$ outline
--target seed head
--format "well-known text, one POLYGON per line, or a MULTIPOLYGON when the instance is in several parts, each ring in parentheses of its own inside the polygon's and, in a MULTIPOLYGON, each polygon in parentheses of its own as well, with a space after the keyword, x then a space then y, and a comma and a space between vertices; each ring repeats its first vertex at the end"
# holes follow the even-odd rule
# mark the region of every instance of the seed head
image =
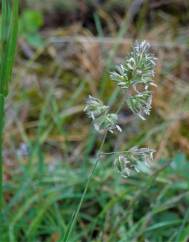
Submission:
POLYGON ((149 50, 150 48, 150 44, 145 41, 140 42, 136 41, 134 46, 131 52, 128 56, 123 64, 117 66, 115 71, 110 74, 112 79, 113 80, 122 88, 126 89, 133 85, 141 84, 148 85, 153 84, 154 70, 156 58, 151 54, 149 50))
POLYGON ((101 100, 100 100, 97 98, 93 97, 89 95, 89 96, 86 102, 86 107, 85 105, 84 111, 86 112, 88 116, 94 120, 96 118, 106 113, 109 109, 109 107, 104 105, 101 100))
POLYGON ((122 130, 118 124, 118 115, 114 113, 110 113, 110 114, 103 115, 98 118, 94 121, 94 126, 96 130, 96 131, 101 132, 107 130, 112 133, 113 133, 113 131, 117 129, 120 133, 122 130))
POLYGON ((140 92, 135 95, 128 97, 127 100, 128 107, 130 108, 132 112, 136 114, 143 120, 145 120, 145 116, 150 114, 152 101, 152 95, 150 91, 143 91, 145 92, 140 92))
POLYGON ((89 96, 87 100, 86 105, 84 110, 91 119, 92 117, 94 127, 96 131, 102 133, 100 132, 108 131, 112 133, 116 129, 121 132, 122 131, 119 125, 118 124, 118 115, 114 113, 109 113, 109 106, 104 105, 101 100, 91 96, 89 96))
POLYGON ((114 165, 120 174, 124 177, 128 177, 136 174, 137 173, 150 173, 151 169, 151 165, 153 158, 153 154, 155 151, 155 150, 147 148, 140 148, 134 147, 124 153, 121 153, 117 156, 116 157, 114 161, 114 165))

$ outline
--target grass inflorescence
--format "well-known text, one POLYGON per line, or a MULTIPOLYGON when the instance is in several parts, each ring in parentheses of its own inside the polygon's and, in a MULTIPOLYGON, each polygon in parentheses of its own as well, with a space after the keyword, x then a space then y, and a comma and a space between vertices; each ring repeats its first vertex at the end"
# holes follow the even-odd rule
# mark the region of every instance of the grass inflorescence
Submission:
MULTIPOLYGON (((149 104, 149 97, 152 101, 152 93, 146 100, 145 96, 150 84, 153 84, 155 59, 149 52, 150 44, 145 41, 140 42, 136 42, 130 55, 126 58, 125 62, 117 67, 118 72, 112 72, 111 77, 122 89, 126 89, 133 88, 140 98, 135 99, 128 105, 131 110, 144 120, 143 114, 149 114, 151 105, 151 100, 149 104), (138 90, 138 84, 142 85, 142 91, 138 90)), ((121 109, 123 104, 121 101, 119 107, 116 113, 109 113, 110 107, 103 104, 102 101, 95 97, 89 96, 86 102, 86 105, 84 111, 87 113, 88 117, 92 119, 94 128, 98 132, 104 132, 100 148, 97 154, 102 153, 108 132, 113 134, 115 129, 122 133, 122 130, 118 124, 118 113, 121 109)), ((154 150, 143 148, 132 147, 130 150, 125 153, 125 157, 121 152, 115 152, 119 156, 115 158, 114 165, 123 177, 128 177, 136 173, 149 173, 150 168, 153 157, 154 150)), ((82 195, 80 201, 74 214, 70 221, 68 228, 62 241, 67 242, 70 238, 86 195, 90 182, 93 177, 95 171, 100 160, 100 156, 97 155, 96 161, 88 178, 82 195)), ((123 92, 124 97, 128 103, 128 98, 133 98, 133 96, 127 97, 128 92, 123 92)))

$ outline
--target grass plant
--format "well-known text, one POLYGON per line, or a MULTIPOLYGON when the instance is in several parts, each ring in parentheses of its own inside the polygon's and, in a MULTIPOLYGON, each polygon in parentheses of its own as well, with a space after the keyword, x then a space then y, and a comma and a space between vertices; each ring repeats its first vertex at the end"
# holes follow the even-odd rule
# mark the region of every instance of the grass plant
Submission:
MULTIPOLYGON (((99 10, 101 14, 97 20, 99 36, 103 38, 103 43, 97 43, 99 39, 94 37, 95 43, 88 41, 87 35, 91 41, 93 27, 87 29, 77 25, 84 37, 85 43, 75 43, 73 37, 78 33, 74 25, 59 28, 58 31, 40 32, 47 44, 40 49, 31 48, 31 54, 29 58, 21 37, 14 81, 9 87, 9 96, 6 100, 6 120, 4 130, 4 196, 6 203, 2 210, 3 222, 0 227, 0 242, 61 242, 65 235, 69 237, 68 241, 75 242, 85 241, 98 242, 104 241, 113 242, 141 242, 145 241, 156 242, 188 242, 189 226, 189 204, 188 125, 189 90, 187 70, 188 57, 187 52, 188 46, 187 15, 182 12, 188 4, 184 2, 161 6, 150 5, 148 17, 142 15, 138 20, 135 9, 127 10, 129 4, 126 0, 128 6, 124 5, 127 13, 133 16, 134 20, 129 23, 116 10, 109 12, 102 6, 99 10), (116 63, 121 63, 133 39, 143 39, 144 37, 150 41, 158 59, 156 78, 158 89, 154 89, 154 99, 152 111, 149 117, 142 111, 142 117, 136 115, 144 105, 133 108, 133 100, 141 97, 131 98, 127 104, 121 93, 125 91, 119 87, 110 78, 107 74, 116 63), (84 101, 89 93, 96 97, 100 97, 110 108, 109 113, 115 113, 119 109, 118 124, 122 130, 113 129, 114 134, 108 133, 101 153, 98 152, 104 133, 100 134, 93 128, 95 123, 92 119, 92 126, 83 111, 84 101), (156 169, 152 176, 141 173, 130 177, 125 169, 127 179, 123 178, 120 173, 124 167, 118 166, 121 170, 114 169, 114 164, 125 164, 125 159, 129 155, 128 151, 134 146, 156 148, 155 160, 153 164, 156 169), (98 63, 101 67, 102 73, 94 80, 90 74, 99 73, 95 61, 90 59, 91 55, 97 57, 99 44, 103 52, 101 56, 102 63, 98 63), (176 14, 165 11, 171 6, 175 8, 176 4, 183 5, 183 9, 177 8, 176 14), (111 49, 110 45, 103 36, 111 36, 115 46, 111 49), (52 35, 58 39, 59 44, 51 41, 52 35), (111 23, 114 28, 106 29, 105 25, 111 23), (70 34, 71 43, 63 38, 70 34), (123 108, 118 108, 123 97, 124 104, 123 108), (148 118, 147 122, 139 121, 141 117, 148 118), (116 36, 122 37, 120 43, 116 36), (96 159, 98 154, 100 154, 100 161, 96 159), (186 25, 182 25, 180 18, 186 25), (131 111, 126 105, 130 105, 131 111)), ((50 8, 50 11, 61 16, 60 12, 53 11, 45 1, 29 0, 30 9, 36 4, 36 10, 40 11, 39 5, 50 8)), ((149 98, 149 92, 144 96, 149 98)))
POLYGON ((2 15, 1 38, 1 46, 0 53, 1 57, 0 62, 0 211, 2 210, 3 202, 3 128, 4 130, 5 102, 6 97, 8 94, 8 89, 9 83, 11 79, 12 72, 14 61, 16 46, 17 39, 18 23, 18 16, 19 0, 10 1, 8 0, 2 0, 1 3, 2 15))
MULTIPOLYGON (((124 103, 120 102, 119 107, 116 113, 109 113, 110 107, 103 104, 103 102, 97 98, 89 96, 84 110, 87 113, 88 117, 92 119, 94 128, 97 132, 101 133, 104 132, 99 151, 97 153, 97 157, 91 172, 87 180, 84 190, 77 208, 70 222, 62 242, 68 242, 73 229, 78 217, 79 213, 87 192, 91 180, 103 153, 103 149, 107 134, 109 132, 113 134, 116 131, 122 132, 122 130, 118 124, 118 114, 125 102, 128 104, 129 108, 143 120, 145 120, 144 115, 149 115, 151 107, 152 97, 152 93, 148 90, 150 85, 156 85, 153 83, 154 73, 155 59, 149 51, 150 45, 145 41, 141 42, 136 42, 130 55, 125 59, 124 63, 117 66, 116 71, 111 73, 112 78, 120 88, 124 90, 123 95, 125 99, 124 103), (129 89, 134 89, 135 94, 129 94, 129 89), (140 84, 140 91, 138 88, 140 84), (146 99, 146 93, 148 94, 146 99)), ((146 148, 137 149, 139 148, 135 147, 125 152, 120 152, 106 153, 106 155, 111 154, 116 154, 114 164, 120 174, 126 178, 139 172, 149 173, 151 164, 153 157, 154 150, 146 148)))

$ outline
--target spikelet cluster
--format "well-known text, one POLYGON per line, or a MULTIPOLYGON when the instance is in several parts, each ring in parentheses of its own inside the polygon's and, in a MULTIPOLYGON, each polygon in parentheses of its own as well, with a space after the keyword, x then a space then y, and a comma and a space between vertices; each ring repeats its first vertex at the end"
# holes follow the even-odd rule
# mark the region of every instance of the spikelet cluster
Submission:
POLYGON ((94 120, 99 117, 104 115, 105 114, 106 114, 109 109, 109 106, 105 106, 102 102, 102 101, 97 98, 93 97, 90 94, 86 102, 86 107, 85 105, 84 111, 87 113, 88 117, 93 119, 94 120))
POLYGON ((115 157, 114 164, 115 167, 121 175, 121 176, 126 177, 134 175, 137 173, 148 173, 148 175, 151 171, 151 167, 153 158, 153 154, 155 151, 155 150, 147 148, 140 148, 134 147, 127 151, 128 152, 121 153, 115 157))
POLYGON ((114 113, 109 113, 109 106, 104 105, 101 100, 100 100, 97 98, 90 96, 89 96, 86 102, 86 106, 85 106, 84 110, 91 119, 92 117, 94 127, 96 131, 100 132, 100 133, 104 131, 108 131, 112 133, 117 129, 120 133, 122 131, 119 125, 118 124, 118 115, 114 113))
MULTIPOLYGON (((153 81, 154 75, 154 71, 156 58, 150 53, 150 44, 145 41, 139 42, 137 41, 134 46, 133 49, 126 59, 124 63, 117 66, 115 71, 111 73, 111 77, 117 84, 120 88, 125 89, 133 89, 135 93, 129 96, 126 101, 130 109, 142 119, 144 120, 146 115, 150 114, 152 95, 151 91, 149 91, 149 85, 155 85, 153 81), (138 88, 140 85, 140 91, 138 88)), ((126 94, 128 95, 128 91, 126 94)))
POLYGON ((143 91, 145 92, 140 92, 134 95, 128 97, 127 102, 128 106, 132 112, 137 114, 142 120, 145 120, 145 116, 150 114, 152 101, 152 95, 150 91, 143 91))
MULTIPOLYGON (((152 93, 149 89, 151 85, 155 85, 153 81, 155 64, 156 59, 150 52, 150 44, 145 41, 140 42, 136 42, 131 52, 126 59, 124 63, 117 66, 114 72, 111 72, 111 78, 123 91, 126 98, 126 102, 128 106, 131 111, 145 121, 145 117, 150 114, 152 101, 152 93)), ((147 148, 141 148, 133 147, 127 151, 121 152, 112 152, 117 155, 114 158, 114 165, 120 174, 124 177, 128 177, 134 175, 138 173, 151 173, 151 165, 153 158, 153 154, 155 150, 147 148)), ((101 133, 104 131, 108 131, 112 133, 116 130, 122 131, 118 123, 118 114, 110 112, 110 107, 103 104, 103 102, 97 98, 89 96, 86 102, 85 111, 88 117, 92 119, 95 130, 101 133)))

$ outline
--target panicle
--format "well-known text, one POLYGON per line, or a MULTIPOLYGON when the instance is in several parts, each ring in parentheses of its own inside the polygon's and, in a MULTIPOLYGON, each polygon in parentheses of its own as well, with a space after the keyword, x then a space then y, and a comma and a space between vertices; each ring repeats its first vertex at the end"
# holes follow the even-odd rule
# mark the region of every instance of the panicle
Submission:
POLYGON ((118 124, 118 115, 114 113, 109 113, 109 106, 104 105, 101 100, 91 96, 89 96, 86 102, 86 106, 85 106, 84 110, 91 119, 92 117, 94 127, 96 131, 102 133, 100 132, 108 131, 112 133, 115 131, 113 130, 117 130, 120 132, 122 131, 119 125, 118 124))
MULTIPOLYGON (((149 89, 150 85, 156 86, 153 81, 154 75, 154 70, 156 62, 156 58, 150 53, 150 44, 145 41, 140 42, 136 41, 133 48, 131 52, 128 56, 123 64, 118 65, 115 69, 115 71, 110 73, 111 77, 122 90, 123 88, 124 97, 128 106, 131 111, 143 120, 145 120, 145 117, 150 114, 152 103, 152 93, 149 89)), ((115 154, 114 161, 114 165, 120 174, 124 177, 128 177, 134 175, 138 173, 145 173, 150 174, 152 170, 153 152, 154 154, 155 150, 147 148, 142 148, 134 147, 124 152, 112 152, 115 154)), ((109 110, 110 110, 109 106, 104 105, 102 101, 95 97, 89 96, 86 102, 85 111, 90 118, 92 119, 94 127, 96 131, 101 133, 105 131, 108 131, 112 133, 116 130, 120 132, 122 131, 118 123, 118 117, 117 113, 110 113, 109 110)), ((106 154, 112 154, 111 152, 106 154)))
POLYGON ((127 99, 127 103, 132 112, 138 115, 141 119, 145 120, 145 115, 149 115, 151 108, 152 97, 151 92, 148 91, 149 86, 152 85, 156 86, 153 81, 154 75, 154 70, 156 62, 156 58, 150 53, 150 44, 145 41, 140 42, 136 41, 133 48, 131 52, 126 59, 124 63, 117 66, 115 71, 110 73, 111 78, 115 81, 120 88, 125 89, 133 89, 137 94, 129 95, 130 92, 125 92, 127 99), (141 91, 138 91, 138 86, 140 86, 141 91))
POLYGON ((149 48, 150 50, 150 45, 148 42, 144 41, 140 42, 136 41, 132 51, 131 52, 126 59, 124 63, 117 66, 115 71, 110 73, 111 78, 122 88, 126 89, 133 85, 141 84, 148 85, 153 83, 154 71, 155 66, 156 62, 156 58, 150 53, 149 48))
POLYGON ((147 148, 140 148, 134 147, 132 148, 126 152, 118 154, 115 158, 114 163, 114 165, 118 172, 124 177, 128 177, 136 174, 137 173, 148 173, 148 175, 151 171, 152 162, 153 158, 153 154, 155 151, 155 150, 147 148))

